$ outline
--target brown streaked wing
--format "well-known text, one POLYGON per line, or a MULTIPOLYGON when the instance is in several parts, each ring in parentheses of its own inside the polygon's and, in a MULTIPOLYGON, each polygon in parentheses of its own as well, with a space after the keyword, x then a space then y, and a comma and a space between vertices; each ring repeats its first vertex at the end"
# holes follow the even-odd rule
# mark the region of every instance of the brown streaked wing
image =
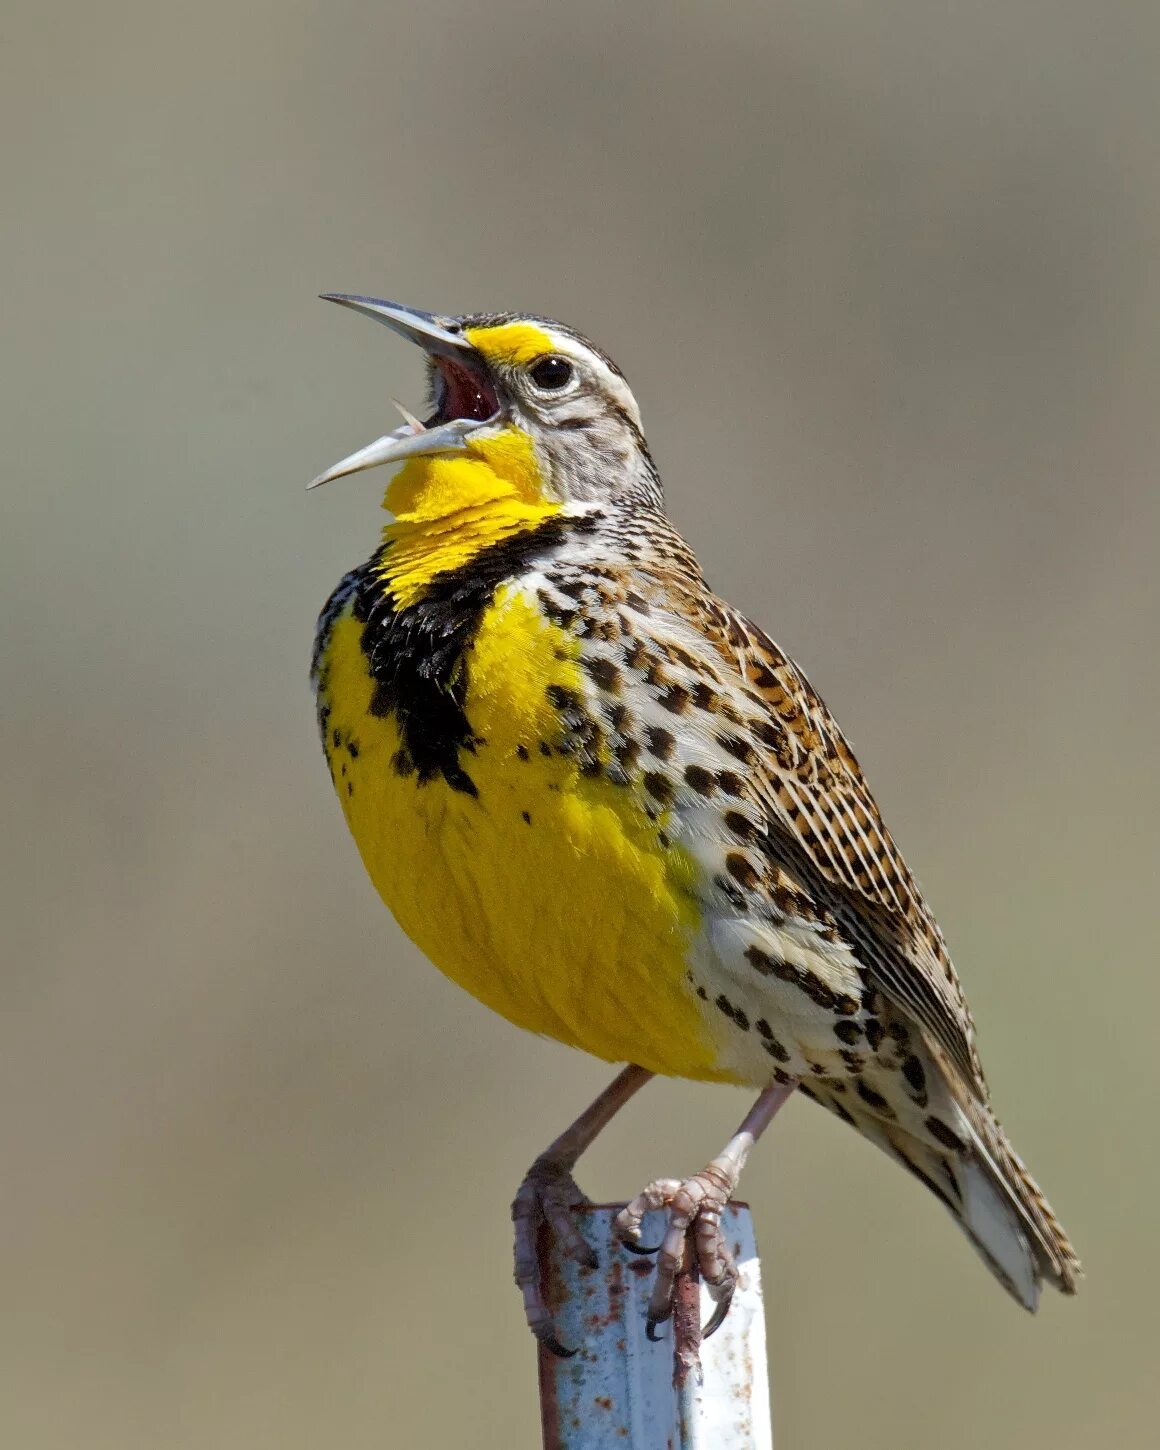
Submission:
POLYGON ((972 1020, 940 930, 884 824, 855 757, 836 722, 803 673, 768 636, 722 601, 710 602, 703 619, 723 655, 740 669, 752 696, 759 696, 769 714, 757 780, 774 842, 786 852, 786 864, 836 912, 878 986, 943 1045, 974 1092, 987 1101, 987 1091, 975 1046, 972 1020), (831 904, 834 887, 840 898, 831 904))

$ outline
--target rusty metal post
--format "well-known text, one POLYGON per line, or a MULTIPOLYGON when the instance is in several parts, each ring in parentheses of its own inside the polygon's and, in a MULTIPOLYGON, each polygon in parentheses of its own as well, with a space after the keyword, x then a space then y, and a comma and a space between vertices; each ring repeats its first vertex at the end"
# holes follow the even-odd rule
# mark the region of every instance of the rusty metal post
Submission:
MULTIPOLYGON (((712 1314, 712 1301, 692 1273, 680 1276, 676 1311, 658 1344, 647 1340, 644 1315, 652 1282, 653 1260, 632 1256, 612 1239, 612 1222, 621 1205, 595 1205, 579 1211, 579 1227, 600 1258, 600 1268, 591 1271, 561 1257, 544 1235, 542 1251, 546 1284, 561 1340, 579 1350, 574 1357, 562 1360, 541 1349, 539 1369, 544 1450, 773 1450, 760 1271, 749 1207, 731 1203, 722 1218, 742 1276, 728 1317, 714 1336, 699 1345, 699 1325, 712 1314)), ((646 1219, 643 1242, 660 1242, 664 1216, 655 1213, 646 1219)))

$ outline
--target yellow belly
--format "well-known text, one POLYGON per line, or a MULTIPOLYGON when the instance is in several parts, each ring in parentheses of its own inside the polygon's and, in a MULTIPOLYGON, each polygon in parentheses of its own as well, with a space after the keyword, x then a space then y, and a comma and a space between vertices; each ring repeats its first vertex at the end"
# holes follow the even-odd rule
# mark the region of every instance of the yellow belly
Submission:
POLYGON ((631 1061, 661 1074, 722 1079, 704 1009, 687 983, 685 962, 700 923, 692 886, 695 867, 684 851, 657 840, 665 821, 649 821, 629 789, 582 776, 575 764, 552 748, 562 731, 545 691, 550 684, 583 689, 572 641, 520 594, 501 588, 481 625, 469 659, 468 720, 482 743, 462 759, 479 795, 453 790, 440 778, 421 784, 391 766, 401 741, 394 720, 370 714, 373 684, 360 643, 362 626, 347 614, 336 622, 326 656, 327 752, 347 821, 377 890, 406 932, 442 971, 506 1019, 611 1061, 631 1061))

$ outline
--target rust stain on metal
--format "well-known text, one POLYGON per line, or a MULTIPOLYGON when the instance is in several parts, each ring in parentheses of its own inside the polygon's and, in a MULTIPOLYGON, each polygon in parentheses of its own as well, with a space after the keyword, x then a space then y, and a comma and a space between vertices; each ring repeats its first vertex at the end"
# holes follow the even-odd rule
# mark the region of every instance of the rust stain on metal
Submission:
MULTIPOLYGON (((646 1450, 771 1450, 758 1267, 748 1215, 732 1207, 726 1211, 742 1278, 732 1311, 719 1332, 702 1346, 700 1327, 714 1306, 695 1272, 680 1273, 674 1315, 657 1344, 646 1339, 645 1324, 655 1262, 626 1255, 611 1231, 617 1205, 586 1206, 578 1211, 578 1227, 600 1258, 597 1270, 582 1267, 554 1253, 545 1233, 538 1239, 546 1294, 561 1340, 578 1351, 572 1359, 560 1360, 541 1350, 539 1367, 545 1450, 611 1450, 620 1445, 646 1450)), ((659 1215, 648 1228, 660 1234, 659 1215)))

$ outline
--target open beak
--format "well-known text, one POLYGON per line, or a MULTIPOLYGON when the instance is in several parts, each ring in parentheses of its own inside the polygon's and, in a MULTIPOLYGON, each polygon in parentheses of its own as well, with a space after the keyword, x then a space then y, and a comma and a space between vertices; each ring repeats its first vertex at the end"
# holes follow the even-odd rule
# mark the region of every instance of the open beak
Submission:
POLYGON ((456 322, 427 312, 372 298, 340 294, 322 294, 323 299, 343 305, 379 322, 423 348, 431 360, 436 374, 436 413, 424 423, 406 414, 404 425, 336 463, 309 483, 308 490, 332 480, 385 464, 394 464, 410 458, 464 450, 469 435, 493 422, 500 413, 499 400, 479 354, 460 336, 456 322))

